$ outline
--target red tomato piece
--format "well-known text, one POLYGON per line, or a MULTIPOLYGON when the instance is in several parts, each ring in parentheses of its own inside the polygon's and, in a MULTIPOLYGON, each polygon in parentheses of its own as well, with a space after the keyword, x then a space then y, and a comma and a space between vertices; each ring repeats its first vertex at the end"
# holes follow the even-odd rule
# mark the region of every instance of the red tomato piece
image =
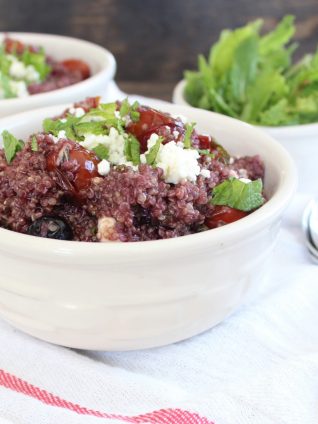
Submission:
POLYGON ((19 54, 23 54, 23 53, 25 49, 25 45, 21 42, 10 38, 6 38, 4 41, 4 45, 6 53, 10 53, 8 54, 14 53, 19 54))
POLYGON ((63 61, 62 60, 62 65, 70 72, 75 73, 79 72, 81 75, 83 79, 87 79, 90 75, 90 69, 88 65, 88 64, 83 61, 76 59, 68 59, 63 61))
POLYGON ((165 131, 162 127, 166 126, 170 128, 171 132, 177 128, 182 128, 183 126, 181 122, 175 119, 169 115, 158 111, 151 108, 141 107, 137 109, 140 114, 139 120, 136 122, 131 122, 126 128, 127 132, 131 133, 139 140, 141 147, 141 153, 145 152, 147 149, 147 141, 151 134, 155 132, 159 134, 165 131))
POLYGON ((239 210, 226 206, 215 206, 213 213, 210 217, 206 218, 205 224, 211 229, 214 228, 228 224, 236 221, 248 215, 248 212, 246 212, 239 210))
POLYGON ((90 185, 92 178, 99 176, 97 166, 99 161, 96 155, 92 152, 88 151, 77 143, 70 141, 61 141, 58 146, 59 148, 53 152, 51 152, 47 158, 47 170, 57 173, 64 189, 71 192, 75 196, 77 191, 87 188, 90 185), (69 180, 66 175, 66 171, 72 173, 74 177, 72 181, 69 180))

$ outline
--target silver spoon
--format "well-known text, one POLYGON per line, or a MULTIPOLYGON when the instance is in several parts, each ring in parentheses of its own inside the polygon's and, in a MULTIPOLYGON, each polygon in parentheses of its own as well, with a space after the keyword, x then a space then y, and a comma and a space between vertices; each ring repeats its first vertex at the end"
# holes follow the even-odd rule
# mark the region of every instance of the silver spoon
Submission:
POLYGON ((303 216, 302 224, 303 228, 306 238, 306 245, 310 254, 311 259, 318 264, 318 204, 316 199, 312 199, 309 203, 305 209, 303 216))

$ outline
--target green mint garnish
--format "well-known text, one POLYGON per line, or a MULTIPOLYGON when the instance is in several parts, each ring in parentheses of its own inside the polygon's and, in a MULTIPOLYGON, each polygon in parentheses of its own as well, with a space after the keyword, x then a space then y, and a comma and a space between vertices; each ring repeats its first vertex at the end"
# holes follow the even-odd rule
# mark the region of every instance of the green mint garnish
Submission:
POLYGON ((101 160, 106 159, 108 159, 109 155, 109 151, 107 147, 101 144, 99 144, 94 148, 92 149, 95 153, 97 157, 101 160))
POLYGON ((130 117, 133 122, 137 122, 138 121, 140 117, 140 113, 137 110, 139 106, 139 104, 136 100, 131 106, 127 98, 122 101, 121 106, 119 112, 121 117, 123 118, 126 116, 130 116, 130 117))
POLYGON ((121 117, 123 117, 129 114, 131 109, 130 103, 129 102, 127 98, 122 101, 121 106, 119 112, 121 117))
POLYGON ((131 161, 134 165, 139 165, 140 163, 140 146, 139 142, 133 135, 129 135, 125 142, 124 151, 125 156, 127 160, 127 161, 131 161))
POLYGON ((154 165, 156 161, 157 156, 160 148, 160 146, 164 139, 162 138, 164 137, 158 137, 157 141, 156 142, 145 156, 146 156, 146 161, 148 165, 154 165))
POLYGON ((208 149, 198 149, 199 154, 202 155, 207 156, 213 158, 211 159, 215 158, 215 154, 209 151, 211 150, 208 149))
POLYGON ((51 71, 51 67, 47 64, 45 54, 43 50, 41 50, 38 52, 32 52, 28 49, 25 49, 21 57, 22 62, 27 66, 32 65, 38 73, 40 77, 41 81, 44 81, 47 76, 51 71))
POLYGON ((39 148, 38 149, 38 144, 37 140, 35 136, 32 136, 31 141, 31 149, 32 151, 37 152, 39 148))
POLYGON ((234 178, 230 178, 213 188, 211 203, 214 205, 222 205, 231 207, 243 211, 249 212, 261 206, 265 202, 262 193, 263 186, 261 178, 244 184, 244 182, 234 178))
POLYGON ((192 124, 186 124, 185 127, 186 129, 183 142, 184 144, 184 148, 190 148, 192 147, 191 136, 193 132, 195 125, 195 123, 190 123, 192 124))
POLYGON ((22 150, 24 143, 13 136, 13 135, 6 130, 2 132, 3 142, 3 146, 6 159, 9 164, 11 163, 11 162, 14 158, 17 152, 22 150))
POLYGON ((108 134, 108 131, 103 121, 93 121, 91 122, 80 122, 73 124, 73 127, 76 134, 80 137, 85 136, 83 135, 88 134, 101 135, 108 134))

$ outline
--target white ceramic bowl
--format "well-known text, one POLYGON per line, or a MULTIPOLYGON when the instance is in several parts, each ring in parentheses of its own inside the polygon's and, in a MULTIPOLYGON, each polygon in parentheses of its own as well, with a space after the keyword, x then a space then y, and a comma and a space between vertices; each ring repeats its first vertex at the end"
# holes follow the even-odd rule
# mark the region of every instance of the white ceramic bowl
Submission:
MULTIPOLYGON (((11 114, 29 110, 31 109, 81 100, 88 96, 94 96, 105 92, 109 83, 114 76, 116 68, 116 63, 114 57, 109 51, 102 47, 92 43, 82 40, 63 36, 35 33, 25 33, 12 32, 8 33, 11 38, 16 39, 24 43, 38 46, 42 46, 47 54, 58 60, 71 59, 78 59, 86 61, 90 67, 92 74, 90 78, 67 87, 45 93, 36 94, 23 98, 17 98, 0 100, 0 117, 7 116, 11 114)), ((0 44, 7 33, 0 33, 0 44)))
MULTIPOLYGON (((174 114, 181 114, 196 122, 200 130, 211 134, 233 154, 261 154, 266 166, 265 189, 269 201, 258 210, 245 218, 221 228, 173 239, 132 243, 85 243, 44 239, 0 229, 0 316, 14 326, 41 339, 66 346, 89 349, 122 350, 146 348, 163 345, 185 339, 213 327, 236 309, 242 302, 249 288, 258 284, 264 275, 267 259, 273 248, 281 222, 282 215, 294 192, 296 178, 293 163, 286 151, 269 136, 251 126, 221 115, 197 109, 172 105, 166 105, 165 110, 174 114)), ((7 129, 21 139, 40 129, 42 119, 58 114, 65 106, 37 110, 0 120, 0 131, 7 129)))
MULTIPOLYGON (((318 174, 317 169, 318 145, 318 123, 314 123, 310 124, 276 127, 266 127, 264 126, 258 127, 280 142, 290 153, 296 163, 299 177, 299 181, 298 190, 306 194, 317 195, 318 191, 317 178, 318 174)), ((173 93, 173 103, 185 106, 190 106, 184 97, 185 80, 181 80, 175 87, 173 93)))

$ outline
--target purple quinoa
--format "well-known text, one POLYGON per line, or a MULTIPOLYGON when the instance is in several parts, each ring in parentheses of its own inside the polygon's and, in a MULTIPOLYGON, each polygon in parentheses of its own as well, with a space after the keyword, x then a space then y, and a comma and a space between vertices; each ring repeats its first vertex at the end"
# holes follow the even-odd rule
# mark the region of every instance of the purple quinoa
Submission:
POLYGON ((101 105, 96 97, 77 104, 57 117, 43 121, 43 132, 31 136, 24 144, 7 131, 3 133, 4 149, 0 151, 0 226, 17 232, 44 237, 91 242, 106 241, 143 241, 169 238, 196 233, 230 223, 245 216, 261 206, 264 201, 262 193, 263 164, 259 156, 233 158, 209 136, 197 134, 192 124, 184 123, 182 119, 136 104, 130 105, 127 101, 101 105))

